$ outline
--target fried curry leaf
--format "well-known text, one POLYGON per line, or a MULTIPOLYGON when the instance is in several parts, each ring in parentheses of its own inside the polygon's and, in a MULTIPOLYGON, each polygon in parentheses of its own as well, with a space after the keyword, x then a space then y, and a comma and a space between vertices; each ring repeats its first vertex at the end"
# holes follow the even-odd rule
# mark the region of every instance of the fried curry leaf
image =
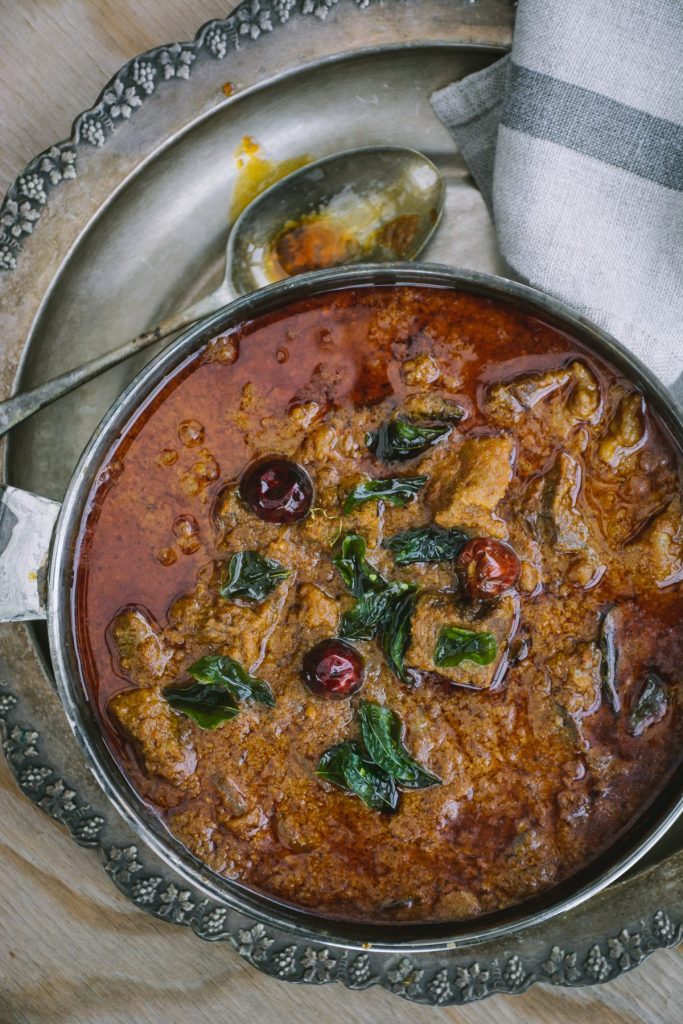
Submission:
POLYGON ((668 705, 668 700, 666 687, 662 679, 655 672, 649 672, 646 677, 644 686, 631 713, 628 723, 628 731, 633 737, 638 737, 649 727, 662 719, 666 713, 668 705))
POLYGON ((362 739, 368 754, 373 761, 405 788, 420 789, 440 784, 442 780, 422 767, 410 755, 403 744, 402 737, 403 730, 400 718, 389 708, 370 701, 362 700, 358 709, 362 739))
POLYGON ((324 752, 317 765, 317 773, 320 777, 346 791, 356 795, 370 808, 391 813, 397 809, 399 794, 394 779, 380 767, 367 758, 358 744, 351 741, 345 741, 324 752))
POLYGON ((409 682, 404 667, 404 656, 410 640, 410 628, 415 598, 416 586, 402 581, 386 581, 365 558, 366 544, 360 535, 352 533, 346 536, 341 546, 341 553, 333 560, 350 590, 357 598, 353 607, 343 614, 337 635, 347 640, 370 640, 376 638, 382 646, 388 665, 402 681, 409 682))
POLYGON ((376 634, 385 612, 386 598, 385 594, 366 594, 364 598, 360 596, 353 606, 342 615, 338 633, 342 640, 372 640, 376 634))
POLYGON ((404 584, 404 590, 392 601, 386 617, 382 624, 379 638, 383 649, 386 660, 389 666, 402 682, 410 684, 410 679, 406 671, 404 663, 405 654, 410 644, 411 634, 412 616, 417 595, 415 586, 404 584))
POLYGON ((340 546, 340 553, 332 560, 353 595, 360 598, 375 591, 380 591, 386 587, 387 583, 375 568, 365 559, 366 543, 363 537, 355 533, 349 533, 344 538, 340 546))
POLYGON ((603 695, 615 714, 619 712, 621 707, 621 702, 617 689, 617 682, 616 673, 618 656, 616 645, 616 625, 614 613, 614 609, 610 608, 601 617, 599 629, 599 643, 601 655, 601 683, 603 695))
POLYGON ((225 598, 244 597, 260 603, 286 578, 290 575, 290 571, 274 560, 262 557, 258 552, 251 550, 237 552, 230 560, 226 577, 221 588, 221 596, 225 598))
POLYGON ((387 593, 381 593, 368 594, 358 599, 349 611, 345 612, 342 616, 338 632, 339 637, 348 640, 370 640, 374 638, 386 614, 387 604, 391 598, 387 593))
POLYGON ((338 635, 344 639, 369 640, 381 634, 391 619, 396 605, 406 593, 414 591, 414 585, 401 582, 385 583, 385 590, 368 593, 358 599, 352 608, 342 616, 338 635))
POLYGON ((249 674, 240 663, 230 657, 218 655, 208 655, 193 663, 187 671, 197 681, 189 685, 171 684, 161 692, 173 709, 190 717, 203 729, 211 730, 232 719, 238 714, 240 700, 251 699, 272 707, 275 703, 272 692, 265 681, 249 674))
POLYGON ((170 685, 163 690, 163 696, 173 709, 193 719, 201 729, 212 730, 232 719, 238 714, 239 708, 233 695, 226 687, 210 686, 200 683, 194 683, 188 686, 170 685))
POLYGON ((443 628, 440 633, 436 645, 434 656, 434 663, 439 667, 449 668, 458 666, 466 660, 482 666, 487 665, 494 661, 497 654, 497 643, 493 634, 489 632, 477 632, 453 626, 443 628))
POLYGON ((252 699, 272 708, 276 703, 271 690, 265 681, 248 673, 240 663, 233 658, 219 655, 207 655, 192 664, 187 671, 201 684, 208 686, 219 686, 225 688, 238 700, 252 699))
POLYGON ((422 454, 451 433, 452 428, 449 424, 441 422, 430 425, 423 423, 414 423, 404 418, 386 420, 377 430, 367 434, 365 440, 367 447, 383 462, 404 461, 422 454))
POLYGON ((351 741, 346 740, 324 751, 319 760, 316 769, 316 774, 327 781, 343 789, 348 789, 345 773, 346 765, 352 756, 362 757, 362 753, 359 746, 351 741))
POLYGON ((405 530, 386 541, 385 545, 391 552, 397 565, 406 565, 418 562, 448 561, 456 558, 459 552, 469 538, 463 531, 456 529, 445 529, 434 524, 432 525, 405 530))
POLYGON ((401 507, 407 504, 427 482, 428 476, 415 476, 413 477, 397 477, 369 480, 356 485, 346 498, 343 509, 344 514, 348 514, 363 503, 372 500, 382 500, 396 507, 401 507))
POLYGON ((337 635, 347 640, 370 640, 375 638, 380 642, 389 666, 402 681, 409 682, 404 667, 404 656, 410 640, 410 627, 415 598, 416 585, 399 581, 387 582, 365 559, 366 543, 359 534, 348 534, 341 546, 341 553, 334 560, 350 590, 357 598, 353 607, 343 614, 337 635))
POLYGON ((408 413, 412 420, 436 422, 459 422, 465 415, 465 410, 462 405, 454 401, 440 397, 435 394, 430 395, 415 396, 414 400, 408 399, 409 408, 408 413))

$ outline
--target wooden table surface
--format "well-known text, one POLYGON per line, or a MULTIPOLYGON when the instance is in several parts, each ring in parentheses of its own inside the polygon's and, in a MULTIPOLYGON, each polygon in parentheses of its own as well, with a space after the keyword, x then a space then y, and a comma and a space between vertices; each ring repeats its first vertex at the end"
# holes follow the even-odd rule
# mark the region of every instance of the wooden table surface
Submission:
MULTIPOLYGON (((225 1020, 235 1024, 317 1024, 321 1021, 354 1022, 427 1021, 510 1024, 630 1024, 636 1022, 675 1024, 683 1019, 683 949, 660 951, 636 971, 604 986, 571 990, 539 985, 515 998, 499 996, 462 1008, 434 1009, 406 1004, 384 991, 349 992, 339 986, 305 988, 274 981, 251 968, 225 945, 204 943, 187 930, 154 920, 119 895, 105 875, 94 852, 78 848, 62 829, 21 796, 0 756, 0 1024, 39 1024, 136 1022, 142 1024, 200 1024, 225 1020)), ((32 155, 67 135, 74 116, 91 104, 104 83, 128 58, 158 43, 191 38, 202 21, 226 15, 232 3, 207 0, 0 0, 0 195, 32 155)))

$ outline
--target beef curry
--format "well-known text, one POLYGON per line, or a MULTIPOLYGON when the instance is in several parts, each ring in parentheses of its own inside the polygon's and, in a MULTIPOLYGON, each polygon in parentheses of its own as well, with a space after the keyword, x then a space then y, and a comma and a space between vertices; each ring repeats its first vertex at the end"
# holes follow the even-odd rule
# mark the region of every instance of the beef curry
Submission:
POLYGON ((463 920, 518 903, 568 877, 612 843, 644 808, 680 762, 683 643, 683 528, 681 518, 681 457, 661 421, 629 381, 564 333, 505 303, 439 288, 371 287, 343 290, 299 302, 213 339, 179 368, 124 432, 92 490, 76 555, 76 638, 84 685, 121 768, 175 836, 214 871, 295 906, 350 920, 383 922, 463 920))

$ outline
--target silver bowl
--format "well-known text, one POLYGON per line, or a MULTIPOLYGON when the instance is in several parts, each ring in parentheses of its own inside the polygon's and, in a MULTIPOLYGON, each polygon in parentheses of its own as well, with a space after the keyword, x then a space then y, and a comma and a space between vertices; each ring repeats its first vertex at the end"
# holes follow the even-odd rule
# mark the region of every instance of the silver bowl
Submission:
POLYGON ((303 942, 321 942, 341 950, 368 950, 393 956, 446 951, 499 938, 559 915, 595 895, 634 865, 662 836, 683 812, 682 771, 678 770, 633 824, 591 864, 539 896, 507 910, 459 923, 370 925, 348 923, 302 911, 218 875, 201 862, 174 837, 138 795, 111 754, 82 685, 73 638, 70 590, 73 554, 86 501, 93 482, 112 445, 136 411, 159 388, 175 367, 207 340, 236 325, 306 297, 349 287, 403 285, 440 287, 506 301, 567 332, 618 369, 638 387, 661 418, 678 446, 683 448, 683 414, 661 383, 619 342, 562 303, 528 287, 502 278, 430 264, 361 265, 301 275, 240 298, 190 329, 147 365, 115 402, 98 427, 74 471, 61 507, 9 487, 0 497, 0 510, 31 523, 22 534, 32 541, 7 564, 7 551, 0 550, 0 582, 10 574, 14 582, 12 597, 4 602, 4 618, 29 618, 41 615, 40 578, 27 588, 27 569, 39 565, 49 546, 46 604, 51 655, 59 696, 72 729, 99 784, 117 810, 143 840, 187 882, 218 902, 303 942))

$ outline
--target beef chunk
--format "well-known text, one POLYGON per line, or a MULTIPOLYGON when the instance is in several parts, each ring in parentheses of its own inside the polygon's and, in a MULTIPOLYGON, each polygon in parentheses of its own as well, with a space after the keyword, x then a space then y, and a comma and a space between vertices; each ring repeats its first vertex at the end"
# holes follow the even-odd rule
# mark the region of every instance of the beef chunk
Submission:
POLYGON ((462 406, 455 402, 447 399, 436 393, 422 393, 406 397, 403 407, 405 413, 410 417, 417 419, 431 419, 451 421, 462 420, 464 411, 462 406))
POLYGON ((617 468, 627 456, 633 453, 638 449, 645 438, 646 431, 645 420, 645 404, 641 395, 637 393, 624 396, 614 416, 608 425, 606 432, 600 443, 598 451, 600 459, 612 468, 617 468))
POLYGON ((670 502, 667 507, 656 516, 639 538, 625 548, 625 555, 633 561, 639 585, 661 588, 683 579, 683 519, 681 511, 681 500, 678 496, 670 502))
POLYGON ((420 672, 434 673, 457 685, 484 690, 498 682, 507 662, 507 651, 517 626, 518 616, 518 600, 512 595, 501 598, 494 606, 478 610, 473 606, 458 605, 449 595, 432 591, 426 591, 418 596, 412 621, 411 641, 404 660, 407 666, 420 672), (459 666, 448 668, 435 666, 434 655, 437 641, 442 629, 447 626, 454 626, 473 631, 493 633, 497 643, 497 656, 491 664, 482 666, 466 660, 459 666))
POLYGON ((114 696, 109 705, 109 709, 124 733, 134 741, 140 753, 148 774, 161 776, 177 786, 185 783, 195 770, 196 754, 188 737, 189 733, 186 722, 172 710, 155 687, 148 687, 134 690, 127 690, 114 696))
POLYGON ((405 383, 410 387, 425 387, 437 381, 440 375, 440 369, 435 359, 426 352, 404 361, 401 367, 401 375, 405 383))
POLYGON ((580 588, 589 587, 605 570, 592 544, 588 526, 577 503, 582 485, 582 471, 579 462, 566 451, 560 451, 550 473, 536 481, 527 502, 527 514, 530 521, 535 527, 539 539, 546 543, 550 557, 572 555, 565 579, 580 588))
POLYGON ((333 425, 326 422, 318 425, 306 435, 301 447, 301 457, 303 462, 320 463, 333 461, 340 458, 337 448, 339 440, 338 434, 333 425))
POLYGON ((570 381, 571 375, 569 368, 561 368, 540 373, 527 374, 505 382, 498 383, 491 388, 487 405, 489 413, 504 422, 514 422, 527 410, 531 409, 539 402, 556 392, 570 381))
POLYGON ((309 637, 319 633, 322 637, 336 634, 339 617, 339 606, 336 600, 328 595, 319 587, 311 583, 304 583, 298 588, 297 595, 300 611, 301 622, 309 637))
POLYGON ((481 911, 480 902, 472 892, 463 889, 455 888, 443 893, 438 898, 436 907, 440 919, 447 920, 464 920, 477 916, 481 911))
POLYGON ((520 822, 518 834, 503 854, 503 862, 505 866, 504 883, 505 890, 516 899, 522 894, 526 895, 547 888, 553 881, 557 873, 559 862, 557 851, 552 837, 545 830, 520 822))
POLYGON ((574 361, 568 366, 520 376, 508 381, 500 382, 492 387, 488 395, 487 412, 501 425, 510 426, 541 402, 569 386, 569 392, 566 402, 569 424, 593 419, 600 407, 601 397, 598 381, 585 364, 579 361, 574 361))
MULTIPOLYGON (((211 647, 237 660, 252 672, 256 671, 265 654, 268 643, 280 621, 290 585, 290 579, 286 579, 262 604, 249 606, 226 600, 213 598, 210 590, 201 582, 193 593, 181 596, 174 601, 169 611, 169 619, 174 630, 179 636, 190 635, 199 647, 211 647)), ((279 550, 273 545, 264 549, 264 556, 284 561, 279 550)))
POLYGON ((593 419, 600 410, 601 396, 599 385, 595 376, 582 362, 576 361, 571 364, 570 369, 574 382, 567 402, 568 410, 578 421, 585 421, 593 419))
POLYGON ((571 715, 586 715, 596 710, 600 702, 601 680, 600 672, 601 656, 596 644, 592 643, 579 643, 573 645, 571 651, 558 653, 546 663, 546 670, 550 679, 551 691, 554 700, 571 715))
POLYGON ((488 534, 499 537, 508 535, 504 523, 491 514, 506 494, 513 473, 512 466, 514 451, 514 442, 509 436, 485 436, 468 439, 441 463, 439 475, 433 481, 430 487, 429 499, 436 509, 435 518, 438 525, 445 527, 460 527, 482 534, 488 534))
POLYGON ((564 450, 559 454, 551 471, 546 478, 543 493, 541 519, 547 540, 559 552, 571 552, 583 549, 587 545, 588 529, 577 507, 577 499, 581 488, 582 476, 581 468, 576 459, 564 450))
POLYGON ((110 633, 119 655, 119 666, 121 671, 136 681, 158 679, 163 675, 174 653, 172 646, 166 642, 161 631, 148 612, 140 608, 132 606, 119 614, 110 626, 110 633))

